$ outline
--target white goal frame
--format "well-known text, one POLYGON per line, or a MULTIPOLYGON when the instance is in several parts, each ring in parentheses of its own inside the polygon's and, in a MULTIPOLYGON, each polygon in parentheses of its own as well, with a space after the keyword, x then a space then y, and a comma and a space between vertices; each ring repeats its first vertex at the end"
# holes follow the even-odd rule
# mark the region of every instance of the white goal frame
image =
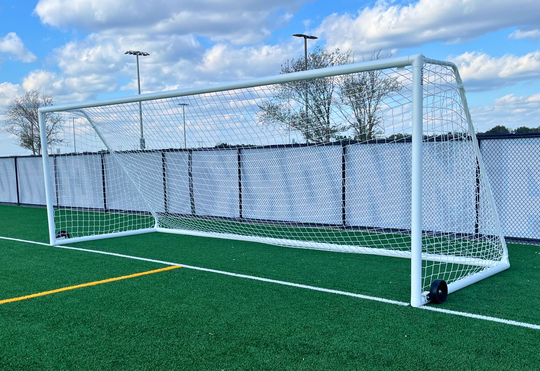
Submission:
MULTIPOLYGON (((56 245, 153 232, 160 232, 253 241, 265 243, 272 243, 274 239, 269 237, 253 237, 222 233, 200 232, 188 230, 167 229, 159 227, 155 216, 156 223, 153 228, 73 238, 64 240, 56 237, 54 210, 54 186, 51 177, 52 172, 46 135, 45 113, 78 110, 91 107, 140 102, 159 99, 194 95, 276 84, 368 71, 379 69, 412 67, 413 80, 412 95, 412 141, 411 248, 410 252, 368 248, 363 249, 362 253, 411 258, 411 305, 416 308, 427 303, 426 292, 422 292, 422 260, 446 261, 447 257, 427 254, 422 252, 422 185, 423 125, 423 66, 426 58, 420 54, 409 56, 378 60, 287 74, 245 81, 198 88, 194 88, 89 102, 43 107, 39 109, 39 117, 43 155, 44 182, 46 198, 50 245, 56 245)), ((483 261, 466 258, 453 257, 453 263, 480 265, 484 264, 490 268, 452 283, 448 287, 448 293, 453 292, 509 268, 508 253, 499 224, 499 235, 504 249, 503 258, 496 264, 492 261, 483 261)), ((450 67, 454 70, 458 89, 465 112, 469 132, 474 138, 474 129, 468 107, 464 88, 457 67, 451 62, 429 60, 429 63, 450 67)), ((474 147, 483 179, 488 182, 477 141, 474 141, 474 147)), ((305 242, 299 241, 287 240, 287 245, 295 247, 304 247, 305 242)), ((492 190, 488 189, 491 199, 492 212, 497 216, 497 211, 493 201, 492 190)), ((113 157, 116 157, 115 153, 107 144, 105 140, 101 138, 113 157)), ((129 179, 129 174, 118 161, 122 170, 129 179)), ((94 126, 90 117, 86 116, 91 125, 94 126)), ((280 239, 281 244, 285 241, 280 239)))

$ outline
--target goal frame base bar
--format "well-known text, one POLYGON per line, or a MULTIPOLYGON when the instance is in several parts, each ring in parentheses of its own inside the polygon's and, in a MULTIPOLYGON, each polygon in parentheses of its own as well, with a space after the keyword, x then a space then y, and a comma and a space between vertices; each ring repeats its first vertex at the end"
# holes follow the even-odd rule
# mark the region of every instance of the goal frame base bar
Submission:
POLYGON ((471 285, 480 281, 488 277, 492 276, 505 270, 510 268, 510 263, 507 261, 502 261, 497 265, 493 266, 483 271, 470 276, 465 277, 448 285, 448 294, 452 293, 467 286, 471 285))
MULTIPOLYGON (((50 245, 61 245, 110 238, 144 234, 156 232, 181 235, 242 241, 284 246, 296 248, 313 249, 332 252, 342 252, 372 255, 379 255, 410 259, 412 255, 410 251, 399 251, 384 249, 371 248, 347 245, 342 245, 283 239, 267 237, 257 237, 207 232, 203 232, 191 230, 170 229, 158 227, 139 230, 119 232, 101 235, 97 235, 74 238, 56 239, 55 243, 50 245)), ((448 294, 452 293, 503 271, 510 267, 508 260, 497 261, 468 258, 448 255, 441 255, 422 253, 422 260, 487 267, 483 271, 463 278, 448 285, 448 294)), ((422 293, 421 305, 410 304, 414 307, 422 306, 430 302, 426 298, 428 291, 422 293)))
POLYGON ((89 241, 119 237, 124 237, 134 235, 144 234, 156 232, 156 228, 145 228, 147 229, 134 230, 130 231, 116 232, 106 234, 85 236, 84 237, 66 238, 56 238, 50 245, 54 246, 69 244, 89 241))
MULTIPOLYGON (((484 279, 497 274, 505 270, 509 269, 510 265, 508 261, 503 261, 498 264, 483 271, 462 278, 457 281, 448 284, 448 295, 461 289, 476 283, 484 279)), ((421 307, 431 302, 427 298, 430 291, 426 291, 422 293, 422 294, 419 302, 411 302, 411 307, 421 307)))
MULTIPOLYGON (((411 259, 412 255, 411 251, 403 251, 378 248, 374 248, 352 245, 345 245, 308 241, 304 241, 266 237, 247 236, 241 235, 178 229, 172 229, 157 227, 138 230, 111 233, 107 234, 86 236, 82 237, 56 239, 52 246, 118 237, 122 237, 156 232, 181 235, 242 241, 259 243, 279 246, 335 252, 385 256, 411 259)), ((504 259, 500 261, 463 257, 452 255, 446 255, 422 253, 422 261, 428 261, 476 266, 491 268, 509 263, 504 259)))
MULTIPOLYGON (((280 246, 318 250, 333 252, 340 252, 406 258, 411 259, 411 251, 402 251, 365 247, 353 245, 345 245, 308 241, 304 241, 266 237, 245 236, 240 235, 210 232, 204 232, 192 230, 171 229, 158 227, 155 231, 164 233, 205 237, 261 243, 280 246)), ((422 253, 422 260, 429 261, 487 267, 492 267, 504 263, 499 261, 471 258, 448 255, 443 255, 422 253)))

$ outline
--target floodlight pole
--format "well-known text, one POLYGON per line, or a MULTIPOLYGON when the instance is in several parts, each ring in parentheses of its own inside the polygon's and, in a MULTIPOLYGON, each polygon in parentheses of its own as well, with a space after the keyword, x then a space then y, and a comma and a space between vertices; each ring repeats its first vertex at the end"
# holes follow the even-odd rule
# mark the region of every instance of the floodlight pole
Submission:
MULTIPOLYGON (((304 45, 305 65, 305 71, 309 70, 308 69, 307 50, 307 39, 311 39, 314 40, 318 39, 318 37, 310 35, 300 34, 293 34, 294 37, 302 37, 304 40, 304 45)), ((306 81, 306 92, 305 103, 306 119, 306 123, 308 123, 308 104, 309 106, 308 99, 308 84, 306 81)))
MULTIPOLYGON (((130 50, 125 52, 125 54, 134 55, 136 56, 137 75, 138 87, 138 93, 140 96, 141 92, 140 84, 139 61, 139 56, 149 56, 150 54, 146 52, 143 52, 134 50, 130 50)), ((139 102, 139 106, 140 126, 140 149, 143 150, 145 149, 145 141, 143 131, 142 108, 142 104, 140 100, 139 102)))
POLYGON ((184 148, 187 148, 186 131, 185 111, 185 107, 189 105, 190 104, 184 103, 180 103, 179 106, 182 106, 183 116, 183 124, 184 142, 184 148))
POLYGON ((311 39, 315 40, 319 38, 318 37, 310 35, 300 34, 293 34, 294 37, 300 37, 304 38, 305 65, 305 70, 308 70, 307 53, 307 39, 311 39))

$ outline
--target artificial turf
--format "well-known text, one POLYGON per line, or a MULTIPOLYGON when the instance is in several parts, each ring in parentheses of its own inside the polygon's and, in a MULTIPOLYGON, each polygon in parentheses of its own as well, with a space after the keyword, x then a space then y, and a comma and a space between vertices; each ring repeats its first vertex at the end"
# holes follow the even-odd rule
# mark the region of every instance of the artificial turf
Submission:
MULTIPOLYGON (((181 268, 169 271, 50 295, 38 298, 0 305, 0 369, 122 369, 249 370, 425 370, 440 369, 465 370, 536 370, 540 361, 540 331, 321 292, 181 268)), ((409 261, 405 259, 293 249, 246 242, 154 233, 150 234, 81 243, 73 246, 163 260, 405 301, 409 295, 409 261)), ((0 299, 17 296, 160 268, 160 264, 12 241, 0 240, 0 299)), ((539 308, 540 246, 509 245, 512 266, 509 270, 452 294, 442 308, 540 324, 539 308)), ((0 236, 47 242, 47 226, 44 209, 0 206, 0 236)))

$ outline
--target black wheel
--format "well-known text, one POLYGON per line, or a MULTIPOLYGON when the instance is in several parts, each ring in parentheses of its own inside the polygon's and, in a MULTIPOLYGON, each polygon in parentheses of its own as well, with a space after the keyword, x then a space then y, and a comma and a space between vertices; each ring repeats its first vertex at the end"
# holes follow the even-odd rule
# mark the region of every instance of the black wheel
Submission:
POLYGON ((70 238, 70 237, 68 232, 64 230, 61 230, 56 233, 56 238, 70 238))
POLYGON ((436 304, 441 304, 445 302, 447 298, 448 294, 448 287, 445 281, 443 280, 434 280, 431 285, 430 292, 427 297, 430 302, 436 304))

